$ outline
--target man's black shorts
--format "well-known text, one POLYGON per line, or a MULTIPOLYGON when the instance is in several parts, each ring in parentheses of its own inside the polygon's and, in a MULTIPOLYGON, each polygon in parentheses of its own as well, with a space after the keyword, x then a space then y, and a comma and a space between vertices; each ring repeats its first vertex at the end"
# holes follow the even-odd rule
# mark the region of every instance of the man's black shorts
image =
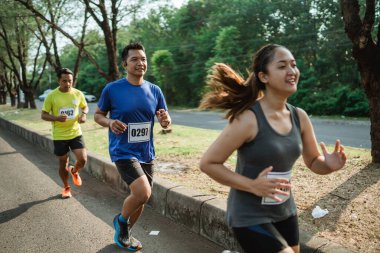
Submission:
POLYGON ((57 156, 62 156, 68 153, 70 150, 81 149, 85 148, 85 144, 82 136, 78 136, 73 139, 67 140, 54 140, 54 154, 57 156))
POLYGON ((122 160, 117 160, 115 163, 118 170, 122 179, 129 185, 138 178, 144 175, 146 175, 150 185, 152 188, 154 169, 154 165, 153 161, 149 163, 141 163, 136 159, 120 159, 122 160))

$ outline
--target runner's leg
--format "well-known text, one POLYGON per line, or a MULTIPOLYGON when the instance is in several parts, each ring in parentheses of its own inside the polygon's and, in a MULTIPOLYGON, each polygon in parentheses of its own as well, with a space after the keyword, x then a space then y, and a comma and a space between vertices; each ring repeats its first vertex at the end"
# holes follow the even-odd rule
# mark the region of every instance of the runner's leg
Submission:
POLYGON ((84 148, 80 149, 76 149, 72 150, 76 158, 74 165, 73 173, 79 172, 85 165, 87 161, 87 150, 84 148))
POLYGON ((140 216, 144 208, 144 204, 148 201, 151 195, 151 188, 147 178, 144 174, 132 182, 129 186, 131 192, 130 193, 123 203, 122 212, 123 217, 130 218, 130 227, 133 226, 140 216))
POLYGON ((76 158, 76 162, 74 164, 74 168, 72 172, 75 173, 81 170, 85 165, 87 161, 87 150, 85 149, 85 145, 84 141, 83 136, 79 136, 69 141, 71 142, 69 143, 70 147, 76 158))
POLYGON ((64 187, 68 187, 69 186, 68 181, 69 175, 67 169, 66 170, 69 160, 69 158, 67 154, 61 156, 57 156, 59 161, 59 175, 64 185, 64 187))

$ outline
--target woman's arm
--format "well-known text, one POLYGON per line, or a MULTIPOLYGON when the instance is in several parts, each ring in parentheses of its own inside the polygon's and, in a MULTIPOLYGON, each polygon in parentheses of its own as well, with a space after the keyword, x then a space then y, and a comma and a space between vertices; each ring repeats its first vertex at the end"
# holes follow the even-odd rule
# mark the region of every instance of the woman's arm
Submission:
POLYGON ((252 179, 234 172, 227 168, 224 163, 233 152, 245 143, 254 139, 258 131, 256 117, 251 111, 246 111, 229 123, 220 135, 204 154, 200 163, 200 169, 214 180, 224 185, 240 190, 252 193, 258 196, 265 196, 270 197, 280 202, 280 199, 274 195, 279 194, 287 196, 287 192, 278 189, 289 189, 290 187, 288 180, 284 179, 267 179, 266 176, 272 169, 272 167, 265 168, 256 179, 252 179))
POLYGON ((324 174, 328 174, 334 171, 341 169, 345 164, 347 158, 344 149, 339 140, 336 140, 335 148, 333 152, 329 153, 324 143, 322 141, 320 144, 323 154, 321 155, 318 149, 317 141, 315 135, 313 127, 309 118, 305 111, 297 107, 298 114, 300 119, 301 127, 301 131, 303 147, 303 153, 302 153, 304 161, 307 167, 311 169, 314 173, 323 175, 324 174))

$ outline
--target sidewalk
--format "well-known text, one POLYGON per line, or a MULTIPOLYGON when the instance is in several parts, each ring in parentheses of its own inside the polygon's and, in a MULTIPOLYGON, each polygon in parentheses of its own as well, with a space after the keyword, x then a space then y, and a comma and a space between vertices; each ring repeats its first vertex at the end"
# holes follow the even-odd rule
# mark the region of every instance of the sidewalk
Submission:
MULTIPOLYGON (((210 195, 205 195, 172 182, 167 181, 156 177, 152 192, 152 196, 149 203, 154 210, 176 222, 183 224, 192 231, 203 236, 227 249, 242 252, 233 236, 232 231, 226 226, 224 216, 225 216, 226 204, 224 200, 218 199, 214 196, 210 195)), ((112 186, 115 190, 128 192, 128 187, 121 179, 113 163, 107 158, 94 154, 89 151, 88 162, 85 168, 88 174, 112 186)), ((354 253, 354 251, 349 250, 339 245, 322 238, 311 236, 304 231, 300 231, 301 252, 306 253, 354 253)), ((11 131, 22 137, 32 143, 52 153, 53 151, 53 143, 51 139, 0 118, 0 127, 11 131)))

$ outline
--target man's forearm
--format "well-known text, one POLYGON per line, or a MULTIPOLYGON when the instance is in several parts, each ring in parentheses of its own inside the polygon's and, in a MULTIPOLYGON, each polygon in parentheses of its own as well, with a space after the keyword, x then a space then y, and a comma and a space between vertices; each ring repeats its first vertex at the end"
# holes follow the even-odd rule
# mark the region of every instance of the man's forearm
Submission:
POLYGON ((57 119, 57 117, 48 113, 45 113, 41 115, 41 119, 45 120, 46 121, 56 121, 57 119))
POLYGON ((104 127, 109 127, 112 121, 112 120, 108 118, 104 115, 103 114, 95 113, 94 116, 94 121, 100 125, 104 127))

